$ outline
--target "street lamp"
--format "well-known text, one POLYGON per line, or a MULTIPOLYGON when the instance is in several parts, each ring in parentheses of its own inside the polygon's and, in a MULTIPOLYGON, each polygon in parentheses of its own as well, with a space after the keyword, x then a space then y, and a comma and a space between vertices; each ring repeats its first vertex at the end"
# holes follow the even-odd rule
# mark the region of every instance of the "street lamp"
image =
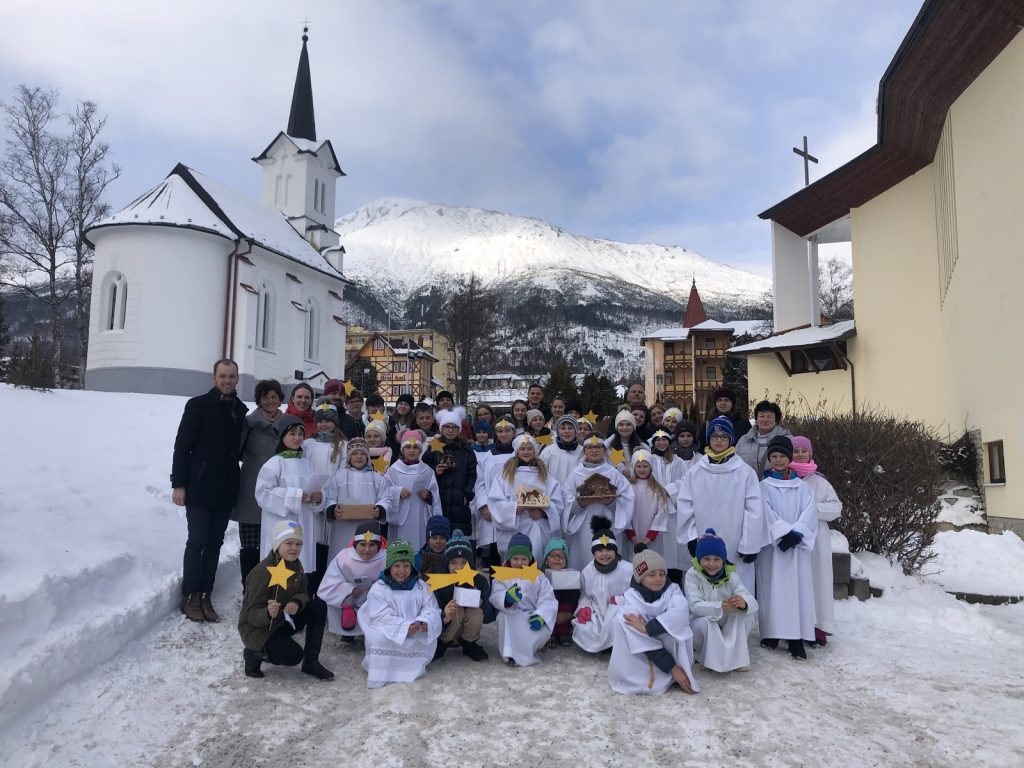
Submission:
POLYGON ((418 377, 418 361, 424 357, 424 351, 420 349, 415 350, 407 349, 408 364, 410 387, 410 392, 415 400, 421 400, 423 396, 417 397, 415 390, 415 383, 418 377))

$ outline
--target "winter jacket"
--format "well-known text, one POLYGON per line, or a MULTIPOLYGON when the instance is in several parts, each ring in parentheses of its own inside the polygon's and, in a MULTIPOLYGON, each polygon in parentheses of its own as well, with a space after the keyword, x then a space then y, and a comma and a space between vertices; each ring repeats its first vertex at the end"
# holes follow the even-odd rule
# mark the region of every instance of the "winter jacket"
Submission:
POLYGON ((758 432, 756 428, 749 431, 741 438, 737 438, 736 447, 736 454, 742 458, 755 472, 759 480, 763 478, 764 470, 768 468, 767 446, 771 439, 778 436, 793 436, 789 430, 777 424, 765 437, 763 441, 758 441, 758 432))
POLYGON ((238 620, 238 629, 244 645, 251 650, 259 651, 263 648, 273 631, 286 622, 284 618, 284 605, 293 601, 299 604, 300 610, 305 608, 310 599, 307 590, 307 579, 301 563, 297 560, 286 565, 293 572, 287 581, 287 587, 269 586, 270 578, 268 568, 277 565, 281 559, 277 552, 272 552, 250 571, 246 580, 246 587, 238 620), (272 621, 266 607, 271 598, 280 603, 282 609, 272 621))
POLYGON ((224 397, 215 387, 205 394, 192 398, 186 403, 175 441, 170 479, 172 488, 185 488, 187 506, 222 509, 234 506, 238 493, 240 474, 239 466, 240 440, 247 409, 235 393, 224 397))
MULTIPOLYGON (((496 611, 490 603, 491 584, 489 579, 479 572, 474 578, 473 588, 480 590, 485 623, 493 621, 496 616, 496 611)), ((443 616, 444 608, 454 597, 456 584, 433 591, 443 616)))
POLYGON ((474 450, 460 442, 455 444, 446 444, 441 452, 430 450, 425 453, 422 461, 434 470, 440 495, 439 500, 444 515, 452 524, 453 529, 461 527, 467 534, 471 529, 471 520, 470 503, 474 498, 477 473, 477 460, 474 450), (456 466, 445 469, 440 475, 436 475, 436 468, 443 455, 452 456, 456 466))
POLYGON ((281 417, 273 421, 268 420, 260 409, 256 408, 245 417, 245 427, 242 434, 240 453, 242 463, 237 501, 231 519, 240 522, 257 524, 261 522, 261 509, 255 498, 256 479, 261 468, 270 457, 274 455, 281 436, 278 426, 282 421, 281 417))

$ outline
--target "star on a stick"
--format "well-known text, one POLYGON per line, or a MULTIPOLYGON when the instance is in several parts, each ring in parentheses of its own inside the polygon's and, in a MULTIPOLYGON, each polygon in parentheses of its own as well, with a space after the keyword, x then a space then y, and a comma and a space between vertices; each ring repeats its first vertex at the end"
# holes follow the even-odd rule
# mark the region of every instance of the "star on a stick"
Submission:
POLYGON ((585 419, 592 425, 596 425, 600 418, 599 415, 590 410, 582 417, 585 419))
POLYGON ((432 451, 439 452, 443 452, 444 448, 444 444, 442 440, 436 436, 431 438, 428 442, 428 446, 432 451))
POLYGON ((534 438, 537 443, 541 445, 548 445, 552 444, 553 440, 552 435, 548 434, 549 435, 540 435, 534 438))
POLYGON ((523 568, 515 568, 500 566, 492 566, 491 568, 494 578, 503 581, 519 578, 525 581, 534 582, 541 574, 535 562, 523 568))
POLYGON ((371 465, 378 474, 385 475, 389 467, 389 463, 386 457, 383 455, 371 460, 371 465))
POLYGON ((474 586, 474 578, 479 572, 469 567, 467 562, 463 567, 453 573, 437 574, 428 574, 427 580, 429 588, 432 592, 445 587, 460 584, 472 587, 474 586))
POLYGON ((343 384, 346 396, 349 396, 356 388, 354 384, 350 380, 346 380, 343 384))
POLYGON ((620 449, 610 449, 610 455, 609 460, 612 465, 625 464, 625 457, 624 450, 620 449))
POLYGON ((268 587, 279 586, 287 589, 287 580, 294 572, 287 568, 283 559, 277 565, 266 567, 270 576, 268 587))

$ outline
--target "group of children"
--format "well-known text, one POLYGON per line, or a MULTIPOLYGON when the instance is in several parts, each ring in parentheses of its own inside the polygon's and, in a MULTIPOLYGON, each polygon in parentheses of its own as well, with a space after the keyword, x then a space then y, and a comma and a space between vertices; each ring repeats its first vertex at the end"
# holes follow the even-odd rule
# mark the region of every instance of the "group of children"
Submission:
MULTIPOLYGON (((239 628, 245 643, 245 673, 261 677, 260 662, 303 664, 303 670, 323 679, 332 676, 317 661, 324 626, 347 642, 362 636, 369 687, 411 681, 423 675, 429 663, 455 647, 475 662, 489 658, 479 641, 482 624, 496 622, 498 654, 508 665, 535 665, 547 648, 575 645, 589 654, 611 650, 607 674, 612 689, 625 693, 664 693, 672 684, 696 693, 693 660, 718 673, 749 667, 748 636, 757 620, 762 647, 773 648, 783 639, 794 658, 806 658, 804 642, 824 644, 832 628, 831 554, 827 525, 842 510, 834 491, 815 466, 810 440, 777 435, 767 444, 768 469, 763 480, 736 454, 733 421, 721 414, 703 430, 704 453, 693 451, 697 431, 669 409, 661 417, 665 427, 640 440, 636 415, 625 409, 612 418, 612 435, 603 440, 569 412, 552 419, 549 435, 532 435, 507 418, 490 425, 486 450, 467 444, 462 416, 447 410, 435 415, 439 433, 428 441, 419 429, 402 433, 394 463, 371 455, 370 433, 387 441, 387 428, 367 424, 366 438, 336 439, 336 430, 324 430, 307 440, 304 423, 297 418, 283 426, 280 449, 260 470, 255 493, 263 512, 266 558, 248 574, 239 628), (298 582, 279 595, 265 588, 275 568, 284 561, 298 582), (290 636, 306 626, 306 649, 299 649, 290 636), (318 547, 302 544, 309 535, 318 547)), ((320 406, 327 422, 333 406, 320 406)))

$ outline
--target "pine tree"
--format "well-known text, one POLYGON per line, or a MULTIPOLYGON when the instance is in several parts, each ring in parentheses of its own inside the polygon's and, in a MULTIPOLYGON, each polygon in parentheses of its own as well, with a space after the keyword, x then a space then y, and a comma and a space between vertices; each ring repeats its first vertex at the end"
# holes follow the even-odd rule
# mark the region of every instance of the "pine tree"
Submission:
POLYGON ((548 381, 545 387, 545 398, 548 403, 556 396, 560 396, 568 400, 577 398, 579 393, 569 368, 565 360, 560 360, 551 369, 548 381))
POLYGON ((585 375, 580 392, 580 397, 584 413, 592 411, 602 417, 607 417, 611 416, 619 400, 616 394, 615 388, 611 381, 605 376, 596 376, 589 372, 585 375))
POLYGON ((52 362, 52 358, 46 349, 38 333, 33 333, 27 353, 12 356, 8 374, 8 381, 12 384, 19 386, 43 389, 54 387, 54 374, 52 362))

